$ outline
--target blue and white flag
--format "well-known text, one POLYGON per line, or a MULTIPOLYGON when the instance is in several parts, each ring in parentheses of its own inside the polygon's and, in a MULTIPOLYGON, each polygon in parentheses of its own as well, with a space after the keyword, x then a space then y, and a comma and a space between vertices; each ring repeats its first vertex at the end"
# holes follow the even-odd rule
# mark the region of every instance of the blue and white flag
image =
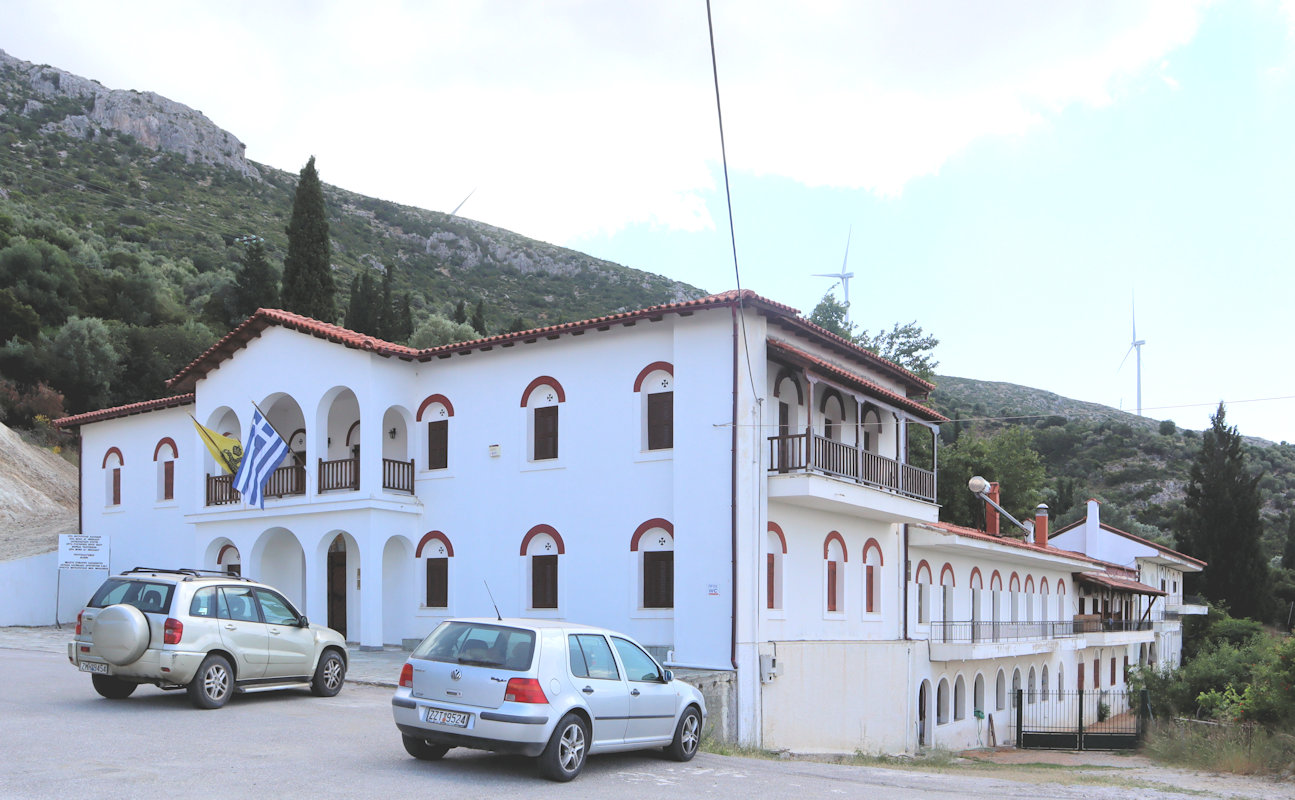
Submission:
POLYGON ((289 446, 257 409, 254 413, 246 442, 243 448, 243 456, 232 484, 242 495, 246 503, 264 507, 263 491, 265 484, 289 451, 289 446))

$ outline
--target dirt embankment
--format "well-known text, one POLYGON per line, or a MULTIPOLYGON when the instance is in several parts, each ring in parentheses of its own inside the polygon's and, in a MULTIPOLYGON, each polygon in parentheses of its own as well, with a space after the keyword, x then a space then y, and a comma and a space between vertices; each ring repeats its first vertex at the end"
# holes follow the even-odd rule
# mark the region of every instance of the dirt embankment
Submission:
POLYGON ((58 549, 58 534, 77 532, 77 497, 78 487, 77 468, 52 452, 29 444, 7 426, 0 424, 0 561, 17 559, 58 549))

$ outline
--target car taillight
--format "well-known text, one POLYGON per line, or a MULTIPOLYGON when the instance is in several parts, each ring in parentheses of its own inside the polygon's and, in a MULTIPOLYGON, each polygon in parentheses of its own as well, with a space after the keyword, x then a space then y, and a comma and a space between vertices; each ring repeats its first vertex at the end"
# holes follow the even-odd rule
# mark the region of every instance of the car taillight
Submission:
POLYGON ((406 662, 402 668, 399 680, 399 687, 412 688, 413 684, 412 675, 412 664, 406 662))
POLYGON ((183 623, 179 620, 172 618, 168 618, 164 624, 164 644, 176 644, 180 643, 183 633, 183 623))
POLYGON ((504 700, 513 702, 547 704, 548 700, 542 689, 538 680, 533 678, 512 678, 507 683, 504 700))
POLYGON ((82 625, 84 610, 78 613, 76 624, 75 635, 80 636, 82 633, 82 625))

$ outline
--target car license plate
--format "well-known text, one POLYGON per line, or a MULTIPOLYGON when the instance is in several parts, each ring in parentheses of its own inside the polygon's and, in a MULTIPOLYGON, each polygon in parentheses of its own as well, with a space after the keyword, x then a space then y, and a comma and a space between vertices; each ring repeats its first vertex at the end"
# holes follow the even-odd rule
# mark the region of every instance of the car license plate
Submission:
POLYGON ((434 708, 426 708, 425 722, 432 724, 438 724, 462 728, 467 726, 470 718, 469 714, 460 712, 456 712, 434 708))
POLYGON ((79 663, 79 671, 105 675, 109 673, 109 666, 105 663, 91 662, 83 661, 79 663))

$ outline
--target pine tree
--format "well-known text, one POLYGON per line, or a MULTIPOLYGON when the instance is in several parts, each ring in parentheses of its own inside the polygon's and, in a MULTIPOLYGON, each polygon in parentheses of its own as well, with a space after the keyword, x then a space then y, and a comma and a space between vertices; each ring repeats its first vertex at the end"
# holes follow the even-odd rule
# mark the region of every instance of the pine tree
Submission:
POLYGON ((471 318, 470 325, 475 330, 482 336, 487 336, 486 325, 484 314, 484 301, 478 300, 471 318))
POLYGON ((1295 512, 1289 518, 1284 550, 1282 558, 1281 565, 1284 569, 1295 570, 1295 512))
POLYGON ((394 268, 386 267, 383 274, 381 296, 377 302, 377 314, 376 337, 390 341, 395 341, 395 314, 396 310, 393 304, 392 289, 394 268))
POLYGON ((395 306, 394 321, 393 341, 400 342, 407 342, 413 334, 413 325, 410 293, 404 291, 395 306))
POLYGON ((279 304, 279 288, 277 278, 265 255, 264 244, 258 239, 244 240, 246 244, 241 261, 242 266, 236 278, 234 295, 235 313, 239 320, 252 314, 259 308, 277 308, 279 304))
POLYGON ((452 319, 455 323, 462 324, 466 323, 468 318, 465 306, 465 301, 460 299, 457 304, 452 315, 452 319))
POLYGON ((1262 530, 1258 484, 1262 474, 1250 475, 1246 468, 1238 429, 1226 425, 1224 404, 1220 403, 1217 411, 1211 418, 1211 428, 1203 433, 1201 450, 1191 467, 1184 512, 1179 519, 1177 537, 1180 549, 1187 554, 1207 562, 1208 566, 1195 579, 1200 592, 1213 601, 1225 601, 1234 616, 1265 620, 1270 602, 1270 574, 1261 549, 1262 530))
POLYGON ((331 265, 331 250, 328 225, 321 183, 315 167, 315 160, 312 155, 307 164, 301 171, 290 221, 286 229, 288 236, 288 246, 283 275, 283 305, 286 310, 329 322, 336 318, 335 289, 331 265))

